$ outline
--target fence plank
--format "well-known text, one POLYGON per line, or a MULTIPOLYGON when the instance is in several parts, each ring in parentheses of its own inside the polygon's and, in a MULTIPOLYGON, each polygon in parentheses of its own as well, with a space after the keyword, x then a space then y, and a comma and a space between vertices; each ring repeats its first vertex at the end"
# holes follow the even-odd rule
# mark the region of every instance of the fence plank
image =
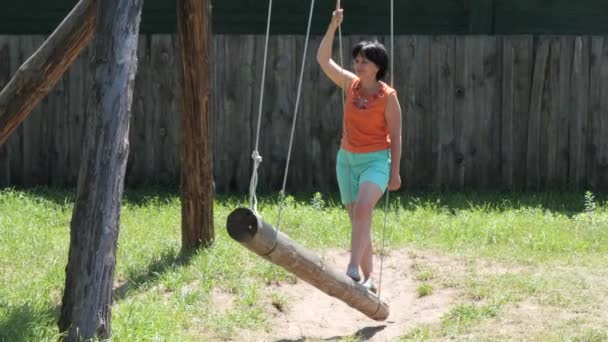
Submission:
POLYGON ((608 37, 603 37, 603 41, 601 53, 601 65, 599 74, 601 94, 599 104, 599 125, 600 129, 599 136, 599 154, 597 160, 598 190, 604 190, 608 188, 608 134, 606 134, 608 127, 608 96, 605 95, 608 93, 608 37))
MULTIPOLYGON (((24 175, 26 171, 24 165, 23 140, 24 124, 22 123, 11 135, 5 144, 8 146, 10 160, 9 164, 11 179, 11 184, 26 184, 24 175)), ((10 36, 8 43, 9 67, 9 75, 14 75, 20 66, 23 60, 23 51, 21 42, 24 37, 10 36)))
POLYGON ((413 182, 419 186, 425 188, 431 187, 435 178, 437 155, 436 141, 435 137, 436 131, 435 127, 436 123, 435 116, 432 110, 432 104, 430 78, 428 70, 430 70, 430 37, 424 36, 418 36, 416 39, 416 46, 414 58, 413 74, 415 87, 414 94, 414 99, 411 109, 411 123, 416 131, 415 135, 413 148, 415 149, 414 160, 415 171, 413 175, 413 182))
POLYGON ((446 36, 444 37, 433 37, 431 43, 431 81, 432 87, 431 91, 433 100, 432 103, 432 112, 434 112, 437 118, 437 125, 436 140, 437 152, 436 173, 434 183, 434 188, 449 188, 453 186, 453 176, 456 168, 455 159, 454 112, 454 86, 455 62, 455 36, 446 36))
MULTIPOLYGON (((264 106, 260 136, 261 155, 265 156, 265 161, 261 170, 263 174, 264 188, 272 192, 277 192, 281 189, 286 167, 288 148, 293 118, 293 113, 295 101, 297 73, 295 69, 295 64, 290 59, 296 52, 295 41, 292 36, 282 37, 271 37, 269 48, 272 53, 267 70, 268 74, 266 88, 264 106)), ((293 184, 288 188, 293 189, 293 184)))
POLYGON ((608 132, 608 96, 605 95, 608 94, 608 37, 604 36, 604 39, 602 53, 602 69, 601 67, 602 86, 601 109, 600 111, 602 120, 601 125, 602 132, 601 137, 602 138, 601 143, 602 148, 601 153, 600 174, 601 176, 600 181, 600 185, 598 186, 598 190, 604 190, 608 189, 608 134, 605 132, 608 132))
POLYGON ((157 182, 164 183, 170 183, 174 180, 179 179, 179 148, 178 129, 180 121, 179 117, 180 113, 178 99, 179 86, 177 80, 177 50, 175 37, 171 35, 154 35, 151 41, 151 71, 156 75, 150 95, 155 105, 151 110, 154 114, 154 122, 150 128, 151 132, 147 137, 154 140, 155 144, 153 155, 155 170, 153 179, 157 182))
POLYGON ((527 154, 528 132, 528 122, 530 101, 534 60, 533 57, 533 40, 532 36, 517 36, 515 43, 515 58, 514 62, 515 82, 515 88, 513 101, 514 105, 514 141, 515 145, 514 150, 515 155, 514 160, 514 189, 519 190, 525 189, 526 183, 526 170, 527 154))
POLYGON ((501 138, 502 186, 509 189, 523 190, 525 186, 526 153, 528 124, 528 110, 530 93, 532 65, 532 36, 504 36, 502 40, 502 92, 502 121, 501 138))
MULTIPOLYGON (((10 79, 11 75, 10 68, 9 41, 9 36, 0 35, 0 89, 4 88, 10 79)), ((10 146, 7 140, 7 143, 0 145, 0 187, 5 187, 11 185, 11 178, 10 167, 11 163, 10 146)))
POLYGON ((570 161, 569 170, 569 186, 570 190, 579 190, 584 186, 585 166, 585 153, 588 112, 590 65, 589 61, 590 53, 590 42, 588 37, 575 37, 572 68, 571 75, 570 106, 569 121, 570 119, 569 132, 570 139, 569 150, 570 161))
POLYGON ((541 116, 542 102, 545 84, 546 74, 546 70, 550 46, 550 40, 541 38, 534 63, 533 77, 530 100, 529 111, 527 161, 526 165, 527 173, 527 189, 539 189, 541 179, 539 158, 540 160, 539 150, 541 146, 541 116))
POLYGON ((239 37, 226 35, 218 37, 217 61, 223 61, 217 65, 215 82, 223 85, 216 90, 222 92, 222 105, 216 109, 215 119, 216 134, 214 142, 215 155, 214 166, 216 177, 216 190, 223 192, 241 191, 248 188, 251 174, 251 155, 254 145, 258 114, 258 102, 260 94, 260 85, 263 53, 262 48, 264 43, 263 37, 253 36, 243 36, 239 37), (240 74, 233 71, 236 65, 242 70, 240 74))
POLYGON ((78 178, 82 151, 82 147, 84 143, 84 134, 87 117, 86 115, 90 91, 93 85, 92 64, 93 48, 85 48, 81 56, 72 67, 68 71, 70 80, 69 93, 69 103, 70 117, 69 134, 70 145, 67 149, 69 152, 69 159, 70 171, 68 177, 68 184, 75 184, 78 178))
POLYGON ((399 101, 402 108, 403 120, 402 119, 403 131, 403 143, 401 167, 402 169, 402 180, 404 184, 404 188, 408 188, 416 184, 414 179, 416 164, 415 165, 416 151, 416 141, 417 137, 416 124, 414 120, 413 111, 416 99, 415 89, 415 76, 414 61, 416 42, 414 36, 406 36, 401 39, 399 44, 395 45, 395 60, 400 62, 395 64, 395 78, 399 101))
POLYGON ((559 72, 559 78, 557 81, 559 94, 558 97, 559 105, 557 113, 558 127, 556 143, 557 144, 556 175, 556 183, 550 188, 557 189, 565 189, 568 183, 569 169, 570 160, 573 159, 569 154, 569 148, 570 142, 569 129, 571 125, 569 116, 571 100, 570 96, 571 88, 571 77, 574 48, 574 36, 560 37, 561 48, 559 52, 560 59, 559 72))
POLYGON ((480 37, 480 43, 482 46, 481 64, 483 68, 481 73, 480 86, 480 91, 482 95, 476 99, 481 109, 477 111, 480 128, 478 129, 479 145, 479 152, 480 170, 482 171, 480 189, 495 188, 500 184, 501 172, 500 147, 500 97, 499 92, 502 76, 500 48, 497 41, 497 37, 491 36, 480 37))
POLYGON ((603 46, 605 42, 603 37, 596 36, 591 38, 590 75, 589 104, 589 121, 588 137, 589 137, 586 157, 587 161, 587 176, 589 183, 592 188, 598 188, 600 184, 600 171, 601 141, 602 129, 601 125, 602 121, 601 117, 602 113, 602 102, 601 98, 603 97, 602 88, 603 83, 601 74, 602 68, 602 62, 603 46))
POLYGON ((481 183, 481 168, 482 163, 479 153, 481 137, 479 137, 480 117, 479 111, 483 110, 481 89, 483 77, 483 61, 482 57, 483 47, 482 37, 477 36, 468 36, 460 42, 460 47, 457 42, 457 65, 462 69, 457 76, 457 95, 456 108, 457 122, 456 126, 459 138, 459 148, 462 154, 462 169, 460 175, 460 188, 477 188, 481 183))
POLYGON ((149 101, 146 91, 151 80, 152 74, 150 67, 150 48, 149 41, 146 36, 140 36, 138 42, 137 56, 138 58, 138 69, 136 74, 133 95, 129 133, 129 158, 125 175, 127 183, 138 186, 142 184, 146 178, 145 167, 145 154, 141 152, 145 150, 146 101, 149 101))
MULTIPOLYGON (((558 119, 560 108, 560 93, 559 76, 561 41, 558 37, 552 37, 550 43, 550 48, 548 74, 545 84, 545 103, 542 110, 543 115, 542 121, 547 123, 547 130, 541 130, 541 148, 540 155, 542 156, 540 160, 541 180, 545 180, 547 186, 555 186, 557 183, 557 174, 558 142, 559 138, 558 131, 559 123, 558 119), (542 153, 547 150, 546 154, 542 153)), ((541 181, 541 187, 546 185, 541 181)))
MULTIPOLYGON (((44 133, 45 116, 43 114, 42 110, 48 103, 48 99, 44 99, 31 113, 29 118, 23 122, 23 140, 22 145, 24 176, 24 182, 27 184, 48 184, 46 162, 46 154, 42 152, 41 147, 47 145, 45 141, 46 137, 44 133)), ((44 41, 44 37, 36 35, 37 36, 31 36, 21 40, 21 44, 19 66, 39 48, 44 41)))
MULTIPOLYGON (((308 51, 304 73, 297 125, 297 133, 295 139, 293 155, 294 160, 300 160, 301 164, 293 169, 294 177, 295 181, 303 187, 310 189, 320 189, 320 184, 333 184, 328 178, 334 174, 326 175, 322 172, 315 172, 316 169, 320 169, 322 162, 320 155, 322 148, 319 137, 320 129, 313 123, 325 119, 330 116, 334 116, 341 120, 341 113, 325 113, 317 107, 316 100, 321 96, 316 96, 322 78, 326 78, 321 73, 316 61, 316 54, 318 46, 322 38, 314 37, 308 42, 308 51)), ((296 51, 303 51, 306 37, 296 36, 296 51)), ((302 59, 300 54, 298 54, 298 68, 301 67, 302 59)), ((297 165, 296 161, 293 165, 297 165)))
POLYGON ((472 38, 470 36, 465 38, 456 40, 455 58, 457 67, 455 77, 455 95, 454 114, 455 122, 454 127, 456 139, 456 162, 457 166, 456 179, 457 188, 463 190, 467 184, 465 177, 470 166, 467 166, 470 162, 468 150, 468 142, 467 138, 470 134, 468 122, 473 122, 469 116, 473 111, 471 78, 469 74, 471 66, 467 61, 472 38))
POLYGON ((48 102, 42 106, 45 133, 43 133, 46 137, 46 152, 44 152, 49 178, 47 182, 55 186, 66 186, 67 177, 63 176, 68 173, 68 156, 70 143, 68 134, 64 133, 68 131, 68 126, 71 119, 69 109, 69 98, 68 93, 70 81, 69 77, 69 73, 65 73, 57 82, 47 97, 48 102))
POLYGON ((514 184, 514 175, 515 169, 514 165, 515 153, 514 140, 515 110, 514 105, 515 91, 515 55, 514 38, 508 37, 504 37, 502 42, 503 48, 503 61, 502 66, 503 70, 502 87, 501 136, 502 182, 505 187, 512 188, 514 184))

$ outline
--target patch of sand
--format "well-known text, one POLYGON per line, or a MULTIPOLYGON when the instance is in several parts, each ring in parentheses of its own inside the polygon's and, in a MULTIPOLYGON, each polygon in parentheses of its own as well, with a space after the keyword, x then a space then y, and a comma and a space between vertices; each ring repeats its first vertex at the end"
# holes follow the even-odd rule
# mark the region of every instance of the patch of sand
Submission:
MULTIPOLYGON (((359 340, 370 341, 392 341, 405 334, 410 329, 421 324, 430 324, 439 323, 441 317, 455 300, 457 294, 456 290, 448 288, 435 289, 431 295, 419 298, 415 290, 420 283, 413 278, 412 267, 416 260, 411 258, 406 250, 392 252, 384 257, 380 295, 390 308, 390 314, 386 322, 378 322, 371 319, 337 299, 329 296, 300 279, 296 284, 283 284, 268 287, 268 309, 272 317, 270 324, 272 330, 266 333, 251 334, 244 331, 240 338, 249 341, 295 341, 318 340, 339 340, 345 337, 357 335, 359 340), (280 311, 272 304, 270 298, 272 293, 285 299, 287 309, 280 311)), ((328 251, 324 257, 335 267, 348 265, 349 252, 328 251)), ((379 256, 375 256, 376 277, 378 277, 380 261, 379 256)), ((376 286, 380 285, 376 278, 376 286)))

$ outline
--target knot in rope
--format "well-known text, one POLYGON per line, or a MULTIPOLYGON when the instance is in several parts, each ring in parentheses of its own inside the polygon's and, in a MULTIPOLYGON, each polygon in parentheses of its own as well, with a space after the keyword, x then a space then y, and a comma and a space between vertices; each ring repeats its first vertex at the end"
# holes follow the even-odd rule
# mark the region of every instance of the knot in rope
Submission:
POLYGON ((262 161, 262 157, 257 150, 254 150, 252 154, 252 158, 254 161, 255 165, 259 165, 262 161))
POLYGON ((258 176, 257 172, 258 168, 262 161, 262 158, 257 149, 252 152, 252 158, 254 162, 250 184, 250 209, 254 211, 257 215, 257 201, 256 192, 258 180, 258 176))

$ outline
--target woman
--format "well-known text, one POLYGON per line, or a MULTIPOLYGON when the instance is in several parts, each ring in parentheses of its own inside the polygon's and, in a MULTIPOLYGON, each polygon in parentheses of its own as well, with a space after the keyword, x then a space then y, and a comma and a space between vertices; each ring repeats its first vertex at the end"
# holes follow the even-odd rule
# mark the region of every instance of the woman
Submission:
POLYGON ((360 42, 353 50, 354 73, 343 69, 331 59, 335 33, 343 19, 343 9, 337 9, 333 14, 332 19, 317 52, 317 60, 324 73, 338 86, 344 89, 346 96, 342 139, 340 149, 338 153, 336 170, 342 201, 347 208, 352 228, 351 255, 346 274, 357 282, 362 280, 359 267, 363 276, 363 285, 372 291, 377 292, 370 278, 373 270, 371 235, 372 211, 386 189, 395 190, 401 186, 400 169, 401 147, 401 111, 395 90, 381 80, 387 72, 388 58, 385 47, 377 42, 360 42))

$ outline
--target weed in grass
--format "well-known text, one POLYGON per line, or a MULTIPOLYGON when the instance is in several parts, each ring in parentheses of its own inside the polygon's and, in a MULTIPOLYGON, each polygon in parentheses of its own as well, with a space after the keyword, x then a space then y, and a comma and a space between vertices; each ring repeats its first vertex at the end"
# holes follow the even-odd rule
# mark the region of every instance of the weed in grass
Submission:
POLYGON ((287 312, 289 308, 288 301, 283 295, 277 293, 273 293, 271 297, 271 304, 280 312, 287 312))
POLYGON ((591 214, 595 212, 597 208, 597 204, 596 203, 594 194, 590 191, 586 191, 584 197, 585 212, 589 214, 591 214))
POLYGON ((576 342, 603 342, 608 341, 608 328, 603 330, 592 328, 583 328, 581 332, 578 333, 569 340, 576 342))
POLYGON ((429 281, 435 278, 435 274, 434 270, 430 267, 425 265, 422 265, 418 263, 414 263, 411 267, 415 272, 415 276, 414 276, 417 281, 429 281))
POLYGON ((413 328, 408 331, 405 335, 401 336, 398 340, 400 342, 423 342, 431 340, 432 333, 432 329, 430 325, 425 325, 413 328))
POLYGON ((469 304, 460 304, 455 306, 454 306, 442 317, 441 321, 442 331, 444 335, 451 336, 457 336, 467 331, 472 326, 482 320, 495 317, 499 311, 499 306, 492 304, 477 305, 469 304))
POLYGON ((315 210, 319 211, 323 210, 326 206, 326 202, 323 198, 323 195, 319 192, 315 192, 310 202, 310 204, 315 210))
POLYGON ((340 338, 339 342, 357 342, 361 341, 361 337, 356 334, 355 335, 347 336, 340 338))
POLYGON ((551 289, 546 293, 541 296, 538 301, 540 305, 546 305, 556 307, 566 307, 570 304, 570 299, 563 294, 562 292, 557 289, 551 289))
POLYGON ((539 341, 560 341, 583 342, 604 342, 608 341, 608 325, 604 324, 600 327, 596 322, 596 327, 589 326, 591 323, 581 319, 572 319, 565 322, 560 322, 552 324, 550 328, 548 327, 541 333, 536 335, 534 340, 539 341))
POLYGON ((475 301, 490 300, 496 303, 518 302, 535 294, 546 287, 546 280, 541 277, 528 273, 508 273, 498 274, 482 275, 475 273, 468 275, 464 282, 465 288, 465 295, 469 298, 475 301))
POLYGON ((57 339, 59 336, 55 321, 56 313, 52 306, 47 306, 41 303, 26 302, 20 305, 4 305, 0 306, 0 341, 36 341, 57 339))
POLYGON ((419 298, 431 295, 433 292, 433 287, 429 283, 425 283, 418 286, 417 287, 416 291, 418 295, 419 298))
POLYGON ((202 296, 200 291, 189 287, 185 286, 180 289, 179 294, 178 301, 183 304, 186 305, 195 305, 201 301, 202 296))

